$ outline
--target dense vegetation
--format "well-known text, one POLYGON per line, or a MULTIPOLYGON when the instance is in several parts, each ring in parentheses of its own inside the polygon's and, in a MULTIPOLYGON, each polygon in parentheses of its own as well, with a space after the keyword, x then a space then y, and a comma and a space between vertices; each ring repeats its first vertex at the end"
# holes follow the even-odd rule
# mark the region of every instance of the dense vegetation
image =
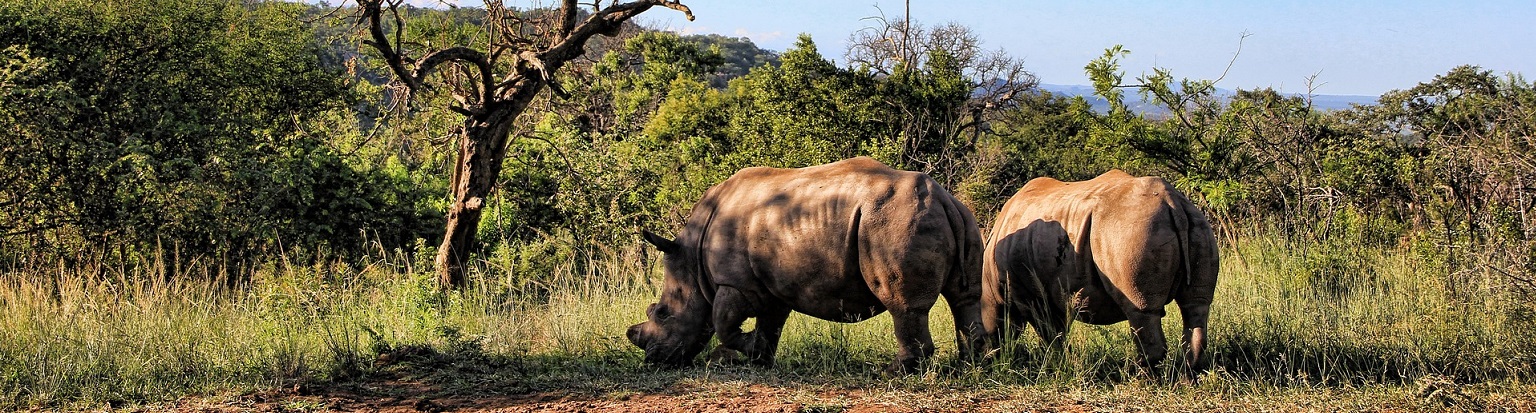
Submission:
POLYGON ((432 212, 424 188, 387 169, 357 162, 340 147, 361 137, 354 109, 360 98, 340 69, 323 67, 314 33, 294 20, 304 7, 278 4, 249 9, 212 2, 148 1, 129 5, 88 2, 6 2, 0 9, 0 39, 5 39, 0 98, 0 203, 0 231, 6 238, 0 261, 13 264, 30 259, 108 259, 135 262, 160 250, 183 252, 189 262, 204 259, 233 260, 277 252, 280 245, 354 248, 362 243, 361 229, 396 243, 430 235, 432 212))
MULTIPOLYGON (((490 378, 522 391, 578 388, 598 392, 655 390, 602 379, 609 375, 639 375, 658 382, 683 373, 645 371, 620 332, 655 294, 656 256, 634 237, 642 228, 670 235, 705 189, 745 166, 800 167, 865 154, 902 169, 930 172, 976 211, 984 226, 1016 189, 1035 176, 1085 180, 1111 168, 1168 177, 1212 214, 1223 242, 1223 276, 1213 310, 1214 394, 1317 385, 1388 386, 1435 376, 1465 382, 1524 382, 1536 375, 1536 341, 1518 339, 1536 325, 1536 209, 1535 85, 1469 65, 1381 96, 1379 104, 1332 112, 1313 110, 1306 98, 1263 89, 1218 96, 1211 81, 1180 79, 1164 68, 1128 81, 1116 62, 1128 52, 1115 47, 1085 67, 1112 109, 1096 113, 1081 99, 1046 94, 1004 54, 987 52, 964 26, 885 25, 913 43, 898 48, 850 47, 851 67, 839 67, 806 35, 782 54, 759 49, 743 38, 678 35, 633 27, 590 45, 587 57, 561 71, 563 96, 545 93, 518 121, 494 196, 488 199, 467 291, 438 291, 431 276, 431 247, 441 239, 457 125, 448 94, 423 91, 408 101, 341 12, 298 4, 209 0, 0 1, 0 333, 0 407, 157 400, 184 394, 299 382, 344 381, 382 369, 373 358, 419 347, 446 360, 478 360, 526 374, 490 378), (1168 116, 1149 117, 1127 109, 1127 92, 1166 107, 1168 116)), ((1118 382, 1131 346, 1119 326, 1075 335, 1067 357, 1021 353, 1017 362, 970 373, 937 372, 896 382, 916 388, 935 382, 1003 391, 1017 386, 1118 382)), ((798 320, 787 333, 780 374, 824 384, 861 376, 893 350, 880 325, 835 326, 798 320)), ((408 9, 406 30, 429 41, 473 43, 482 33, 480 11, 408 9)))

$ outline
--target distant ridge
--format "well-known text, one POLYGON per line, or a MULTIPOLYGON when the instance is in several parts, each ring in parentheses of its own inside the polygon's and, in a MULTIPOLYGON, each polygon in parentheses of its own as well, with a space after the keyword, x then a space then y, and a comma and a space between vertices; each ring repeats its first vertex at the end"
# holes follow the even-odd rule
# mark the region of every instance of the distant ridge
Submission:
MULTIPOLYGON (((1347 109, 1354 105, 1376 105, 1378 98, 1374 96, 1352 95, 1312 95, 1312 103, 1315 108, 1326 111, 1347 109)), ((1081 96, 1098 112, 1103 113, 1108 111, 1108 101, 1094 95, 1094 87, 1081 85, 1063 85, 1040 83, 1039 88, 1057 95, 1074 96, 1081 96)), ((1128 90, 1125 96, 1129 107, 1133 112, 1154 115, 1166 114, 1166 109, 1157 104, 1141 101, 1139 95, 1133 91, 1128 90)), ((1225 96, 1232 96, 1234 91, 1222 88, 1217 88, 1218 95, 1225 96)), ((1289 96, 1300 96, 1301 94, 1290 93, 1289 96)))

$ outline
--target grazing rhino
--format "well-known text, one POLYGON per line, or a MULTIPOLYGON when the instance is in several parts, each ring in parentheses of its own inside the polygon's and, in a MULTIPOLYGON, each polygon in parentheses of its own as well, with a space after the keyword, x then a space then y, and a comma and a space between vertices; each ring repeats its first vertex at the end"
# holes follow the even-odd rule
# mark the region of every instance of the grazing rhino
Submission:
POLYGON ((1034 178, 1006 203, 993 225, 984 257, 983 274, 983 319, 988 336, 995 340, 1021 330, 1030 323, 1043 342, 1058 346, 1071 318, 1102 326, 1128 320, 1140 351, 1137 363, 1155 377, 1161 377, 1157 369, 1167 350, 1161 321, 1166 304, 1176 300, 1183 316, 1186 371, 1191 379, 1205 367, 1206 325, 1218 272, 1218 248, 1206 216, 1179 191, 1159 177, 1135 177, 1114 169, 1090 181, 1064 182, 1049 178, 1034 178))
POLYGON ((645 239, 664 252, 665 281, 658 302, 649 306, 646 321, 628 328, 627 338, 644 351, 647 363, 675 366, 690 363, 715 333, 722 348, 739 352, 754 364, 772 366, 783 325, 792 310, 835 322, 857 322, 890 310, 900 351, 887 372, 909 372, 934 352, 927 316, 940 294, 951 305, 961 354, 975 355, 985 343, 980 316, 981 238, 971 211, 931 178, 921 173, 894 170, 866 156, 829 164, 797 169, 747 168, 709 189, 693 208, 675 241, 644 232, 645 239), (748 317, 757 317, 755 331, 744 333, 740 327, 748 317))

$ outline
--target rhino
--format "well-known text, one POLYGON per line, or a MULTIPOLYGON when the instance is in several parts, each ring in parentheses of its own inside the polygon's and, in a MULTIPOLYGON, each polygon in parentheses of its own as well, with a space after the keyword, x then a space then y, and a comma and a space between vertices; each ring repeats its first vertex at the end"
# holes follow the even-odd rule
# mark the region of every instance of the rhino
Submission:
POLYGON ((1217 243, 1205 214, 1174 187, 1159 177, 1135 177, 1117 169, 1087 181, 1064 182, 1044 177, 1031 180, 1010 199, 996 217, 984 255, 983 276, 983 322, 990 341, 1015 335, 1031 324, 1041 340, 1058 348, 1071 320, 1106 326, 1128 320, 1139 351, 1136 363, 1154 377, 1162 378, 1158 370, 1167 350, 1161 321, 1166 304, 1177 301, 1184 325, 1183 349, 1187 378, 1194 379, 1209 363, 1204 357, 1207 321, 1217 279, 1219 262, 1217 243))
POLYGON ((628 328, 627 338, 644 351, 647 364, 674 366, 689 364, 704 348, 712 335, 718 335, 721 351, 757 365, 772 366, 784 324, 792 311, 829 321, 851 323, 891 311, 899 351, 886 373, 910 372, 935 352, 927 315, 942 294, 953 314, 961 355, 976 355, 985 342, 981 319, 981 236, 972 212, 926 174, 896 170, 865 156, 833 163, 797 169, 747 167, 707 190, 690 212, 675 240, 644 231, 643 238, 663 252, 664 280, 658 301, 648 307, 645 321, 628 328), (742 332, 743 321, 754 316, 757 324, 752 332, 742 332))

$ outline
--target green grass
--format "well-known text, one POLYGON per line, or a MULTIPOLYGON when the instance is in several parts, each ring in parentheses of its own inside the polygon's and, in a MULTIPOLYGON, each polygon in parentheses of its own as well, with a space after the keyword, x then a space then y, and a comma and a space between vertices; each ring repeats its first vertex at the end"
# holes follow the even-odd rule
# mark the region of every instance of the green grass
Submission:
POLYGON ((1459 293, 1447 288, 1445 271, 1405 250, 1379 250, 1323 245, 1298 245, 1266 239, 1245 243, 1226 252, 1211 323, 1219 327, 1215 361, 1229 373, 1243 379, 1267 381, 1279 385, 1298 383, 1393 383, 1433 374, 1474 382, 1508 378, 1531 379, 1536 358, 1536 340, 1519 339, 1534 327, 1529 300, 1500 287, 1498 279, 1490 277, 1459 293))
MULTIPOLYGON (((191 263, 172 273, 163 262, 135 269, 31 267, 7 270, 0 282, 0 410, 35 407, 82 408, 156 402, 192 395, 236 393, 297 385, 343 386, 380 374, 430 383, 441 392, 514 394, 555 391, 614 397, 682 388, 704 394, 747 382, 797 389, 855 388, 870 392, 914 393, 910 400, 944 400, 955 392, 993 399, 1078 397, 1075 402, 1155 406, 1320 405, 1348 409, 1359 404, 1390 403, 1412 407, 1481 406, 1530 389, 1536 355, 1531 304, 1498 288, 1494 278, 1451 292, 1442 271, 1403 248, 1373 249, 1255 239, 1226 248, 1210 326, 1215 369, 1197 386, 1166 386, 1134 376, 1128 364, 1134 350, 1125 324, 1103 327, 1075 323, 1062 354, 1048 354, 1030 338, 988 367, 953 368, 953 330, 947 308, 936 308, 930 318, 939 348, 938 361, 919 375, 886 379, 877 374, 896 352, 888 314, 857 324, 836 324, 795 314, 788 323, 775 370, 710 364, 674 372, 640 366, 640 353, 622 335, 655 297, 660 268, 635 250, 609 253, 615 258, 559 267, 539 277, 502 271, 495 260, 479 265, 476 288, 447 295, 436 291, 425 265, 398 251, 379 251, 355 262, 292 267, 282 260, 250 274, 248 286, 229 290, 214 282, 165 282, 169 279, 215 279, 218 271, 191 263)), ((1177 311, 1170 311, 1166 331, 1180 332, 1177 311)), ((831 407, 833 402, 811 400, 805 405, 831 407)))

